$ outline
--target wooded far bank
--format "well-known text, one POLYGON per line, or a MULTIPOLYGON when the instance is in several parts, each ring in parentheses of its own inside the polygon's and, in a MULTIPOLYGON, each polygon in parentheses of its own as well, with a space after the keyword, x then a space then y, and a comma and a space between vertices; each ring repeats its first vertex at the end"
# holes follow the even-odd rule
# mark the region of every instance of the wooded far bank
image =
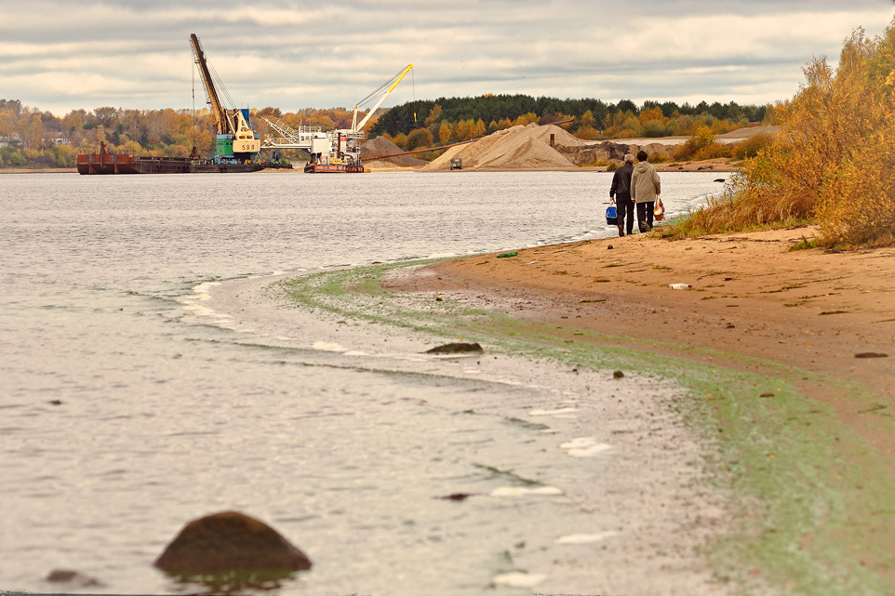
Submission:
MULTIPOLYGON (((657 137, 677 135, 691 136, 705 128, 718 135, 754 123, 772 123, 774 110, 766 106, 741 106, 733 102, 726 104, 702 102, 696 105, 649 101, 640 106, 627 99, 612 105, 596 99, 562 100, 554 98, 491 94, 472 98, 444 98, 407 103, 376 113, 367 129, 369 139, 383 134, 405 150, 468 140, 520 124, 537 123, 561 123, 565 129, 582 139, 657 137)), ((111 151, 153 156, 188 157, 195 145, 201 155, 212 154, 215 136, 210 110, 142 110, 107 107, 74 110, 63 116, 24 105, 17 99, 0 99, 0 168, 73 168, 78 153, 96 150, 104 142, 111 151)), ((312 126, 326 131, 351 126, 352 112, 345 108, 303 109, 288 113, 273 107, 250 110, 253 126, 262 137, 273 134, 263 116, 291 127, 312 126)))

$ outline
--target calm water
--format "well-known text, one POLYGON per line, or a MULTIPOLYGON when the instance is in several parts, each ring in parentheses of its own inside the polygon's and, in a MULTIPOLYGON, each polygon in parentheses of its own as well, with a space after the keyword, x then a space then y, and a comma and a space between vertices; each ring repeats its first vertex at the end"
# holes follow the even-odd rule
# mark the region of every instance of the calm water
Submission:
MULTIPOLYGON (((82 177, 75 175, 0 175, 0 502, 3 512, 0 539, 0 589, 45 592, 61 589, 42 580, 53 568, 75 569, 104 583, 89 592, 166 593, 174 588, 150 564, 187 520, 225 509, 239 509, 270 523, 316 561, 314 571, 284 585, 280 593, 483 593, 494 576, 519 566, 511 559, 549 560, 554 537, 605 523, 569 499, 471 499, 464 505, 434 498, 457 492, 483 493, 517 483, 517 476, 574 484, 598 477, 604 460, 555 457, 555 436, 506 422, 535 407, 551 409, 586 402, 589 387, 533 374, 516 379, 511 370, 474 379, 454 363, 391 363, 307 348, 265 348, 261 339, 198 323, 182 306, 197 285, 258 275, 449 254, 463 254, 614 235, 602 219, 611 173, 387 173, 358 176, 318 176, 262 172, 242 175, 82 177)), ((718 174, 663 174, 663 199, 670 214, 698 205, 707 193, 719 191, 718 174)), ((555 432, 573 423, 556 418, 555 432)))

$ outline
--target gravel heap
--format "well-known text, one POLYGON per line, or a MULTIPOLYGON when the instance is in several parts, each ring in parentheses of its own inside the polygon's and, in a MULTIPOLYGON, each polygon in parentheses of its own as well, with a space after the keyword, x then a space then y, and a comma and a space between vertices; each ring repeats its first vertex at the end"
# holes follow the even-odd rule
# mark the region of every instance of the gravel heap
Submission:
POLYGON ((385 136, 379 136, 365 142, 361 145, 361 158, 365 166, 374 169, 381 169, 405 167, 418 167, 426 165, 428 162, 414 157, 410 155, 405 155, 383 159, 376 159, 377 156, 389 155, 405 152, 399 147, 385 136))

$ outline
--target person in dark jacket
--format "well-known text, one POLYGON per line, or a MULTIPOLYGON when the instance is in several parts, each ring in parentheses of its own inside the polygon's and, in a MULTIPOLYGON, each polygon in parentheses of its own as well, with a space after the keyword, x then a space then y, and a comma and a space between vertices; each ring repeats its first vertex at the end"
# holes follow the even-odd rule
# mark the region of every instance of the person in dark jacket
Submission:
POLYGON ((634 155, 628 154, 624 155, 624 164, 614 172, 610 190, 610 198, 615 200, 617 205, 618 228, 620 237, 632 234, 633 229, 635 205, 631 197, 630 189, 633 170, 634 155))

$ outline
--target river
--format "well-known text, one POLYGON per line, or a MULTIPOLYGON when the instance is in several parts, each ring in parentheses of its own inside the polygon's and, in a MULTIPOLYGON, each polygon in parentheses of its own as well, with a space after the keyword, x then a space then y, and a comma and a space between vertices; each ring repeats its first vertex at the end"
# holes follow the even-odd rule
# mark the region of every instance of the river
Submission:
MULTIPOLYGON (((293 345, 266 341, 264 335, 210 323, 185 307, 198 288, 273 275, 426 257, 469 254, 617 235, 603 217, 611 174, 587 172, 402 172, 336 176, 262 172, 230 175, 82 176, 71 174, 0 175, 0 468, 3 520, 0 538, 0 590, 165 593, 178 589, 151 564, 186 521, 217 511, 238 509, 269 523, 309 555, 315 569, 283 584, 278 593, 479 594, 494 584, 526 585, 508 574, 523 568, 547 586, 584 588, 593 577, 549 562, 574 559, 567 549, 601 549, 600 544, 562 545, 561 536, 610 536, 625 530, 582 494, 614 465, 612 457, 569 458, 557 445, 562 440, 600 434, 601 412, 588 408, 605 383, 595 376, 562 374, 546 365, 507 364, 475 372, 462 361, 419 357, 381 358, 314 348, 314 338, 300 338, 293 345), (44 581, 52 569, 73 569, 101 583, 84 589, 44 581), (560 496, 499 496, 531 481, 564 491, 560 496), (461 503, 438 498, 459 492, 481 495, 461 503)), ((662 173, 664 202, 669 216, 699 206, 707 194, 721 190, 717 173, 662 173)), ((671 390, 657 380, 641 386, 659 396, 671 390)))

